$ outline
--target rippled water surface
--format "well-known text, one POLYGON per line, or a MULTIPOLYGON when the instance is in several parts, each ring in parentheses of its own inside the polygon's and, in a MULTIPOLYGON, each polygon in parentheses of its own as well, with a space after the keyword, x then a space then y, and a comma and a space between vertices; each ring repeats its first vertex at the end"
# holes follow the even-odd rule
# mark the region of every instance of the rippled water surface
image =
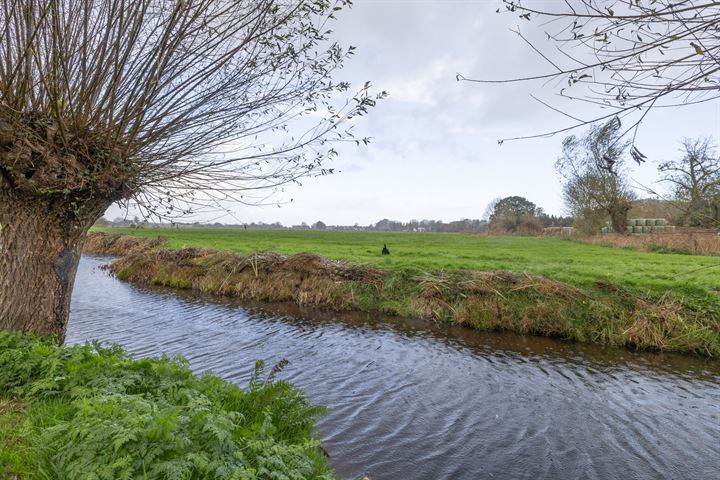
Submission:
POLYGON ((328 414, 319 420, 318 433, 340 478, 353 479, 365 473, 373 479, 547 479, 570 478, 624 479, 720 479, 720 364, 679 356, 628 353, 620 350, 567 344, 543 338, 473 332, 462 328, 439 327, 431 323, 363 315, 341 316, 287 307, 249 307, 161 291, 143 290, 113 279, 98 268, 109 260, 89 257, 82 260, 77 278, 68 333, 69 344, 94 339, 119 343, 135 355, 184 354, 196 372, 209 370, 244 387, 257 358, 271 365, 286 357, 290 362, 282 376, 304 390, 314 403, 329 406, 328 414))

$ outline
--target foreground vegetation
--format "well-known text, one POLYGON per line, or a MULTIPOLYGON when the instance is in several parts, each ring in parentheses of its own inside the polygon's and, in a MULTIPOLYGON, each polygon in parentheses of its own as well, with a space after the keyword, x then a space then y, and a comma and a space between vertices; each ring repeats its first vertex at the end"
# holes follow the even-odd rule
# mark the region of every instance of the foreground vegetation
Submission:
POLYGON ((274 368, 266 380, 261 380, 262 365, 258 365, 247 392, 212 375, 194 376, 182 357, 135 360, 118 347, 105 348, 98 345, 62 347, 52 341, 0 331, 0 478, 43 479, 81 478, 86 479, 311 479, 333 478, 318 442, 312 437, 313 421, 319 410, 309 405, 301 393, 283 381, 272 381, 279 368, 274 368))
POLYGON ((443 234, 405 234, 340 232, 208 230, 145 230, 125 231, 140 237, 92 235, 86 246, 90 252, 120 255, 110 268, 119 278, 147 285, 161 285, 262 301, 290 301, 342 310, 362 310, 448 321, 479 329, 499 329, 557 337, 564 339, 662 351, 675 351, 720 357, 720 314, 715 289, 720 288, 712 258, 670 254, 646 253, 588 245, 556 238, 493 237, 443 234), (382 257, 378 251, 384 242, 392 249, 390 257, 382 257), (291 255, 258 251, 270 250, 291 255))

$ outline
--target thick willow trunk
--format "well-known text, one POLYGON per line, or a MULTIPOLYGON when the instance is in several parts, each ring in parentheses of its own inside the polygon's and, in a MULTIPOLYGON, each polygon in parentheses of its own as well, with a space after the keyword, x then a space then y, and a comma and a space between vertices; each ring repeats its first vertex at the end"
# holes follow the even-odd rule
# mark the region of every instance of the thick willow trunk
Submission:
POLYGON ((69 314, 71 294, 83 244, 88 230, 94 219, 88 214, 84 220, 69 213, 73 211, 68 205, 46 202, 26 196, 19 198, 10 191, 0 190, 0 329, 30 332, 42 335, 55 335, 60 342, 64 341, 69 314))
POLYGON ((628 213, 632 207, 630 202, 620 199, 612 201, 608 211, 610 215, 612 229, 615 233, 622 234, 627 234, 627 223, 628 213))

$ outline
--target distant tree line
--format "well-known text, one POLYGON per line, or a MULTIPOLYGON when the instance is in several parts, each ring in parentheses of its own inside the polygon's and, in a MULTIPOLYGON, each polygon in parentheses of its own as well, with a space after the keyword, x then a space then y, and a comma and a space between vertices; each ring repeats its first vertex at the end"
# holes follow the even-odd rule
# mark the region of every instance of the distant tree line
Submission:
POLYGON ((403 222, 387 219, 383 219, 373 224, 362 226, 358 224, 350 225, 329 225, 320 220, 310 224, 306 222, 290 226, 285 226, 278 222, 272 223, 259 222, 232 224, 194 222, 190 223, 154 223, 136 218, 130 219, 119 217, 111 221, 101 218, 94 224, 99 227, 165 228, 239 228, 269 230, 278 230, 282 229, 301 230, 386 231, 411 232, 488 232, 488 224, 487 220, 471 219, 464 219, 447 222, 440 220, 411 220, 407 222, 403 222))
POLYGON ((547 214, 532 202, 520 196, 511 196, 493 200, 487 208, 484 219, 463 219, 446 222, 430 219, 417 220, 415 219, 405 222, 384 218, 373 224, 363 226, 358 224, 350 225, 329 225, 320 220, 310 224, 306 222, 290 226, 284 226, 280 222, 270 223, 260 222, 225 224, 217 222, 209 223, 198 222, 186 223, 177 222, 169 223, 155 223, 137 217, 129 218, 117 217, 111 221, 101 217, 94 225, 98 227, 163 228, 238 228, 262 230, 330 230, 353 231, 427 232, 454 233, 516 233, 533 234, 540 233, 543 228, 569 226, 573 225, 573 218, 547 214))
POLYGON ((422 232, 484 232, 488 230, 487 221, 476 219, 464 219, 447 222, 440 220, 431 220, 427 219, 419 220, 414 219, 407 222, 402 222, 386 219, 382 219, 369 228, 369 230, 384 231, 399 231, 422 232))

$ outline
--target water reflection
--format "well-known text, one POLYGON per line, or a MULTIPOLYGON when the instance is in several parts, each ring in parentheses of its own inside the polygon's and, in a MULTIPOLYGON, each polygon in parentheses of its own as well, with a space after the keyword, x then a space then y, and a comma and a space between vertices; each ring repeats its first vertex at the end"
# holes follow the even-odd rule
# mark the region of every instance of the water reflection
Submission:
POLYGON ((139 289, 115 280, 97 268, 105 259, 84 258, 79 269, 68 337, 70 343, 96 338, 122 344, 133 354, 183 353, 196 371, 208 370, 244 386, 257 358, 271 365, 285 357, 291 362, 282 376, 304 390, 315 403, 329 406, 329 413, 319 421, 318 431, 339 475, 348 479, 366 473, 374 480, 390 479, 651 478, 720 478, 720 364, 686 356, 631 353, 616 349, 566 343, 544 338, 474 332, 417 320, 381 318, 364 314, 344 315, 299 309, 295 306, 241 305, 190 295, 180 297, 169 291, 139 289))

